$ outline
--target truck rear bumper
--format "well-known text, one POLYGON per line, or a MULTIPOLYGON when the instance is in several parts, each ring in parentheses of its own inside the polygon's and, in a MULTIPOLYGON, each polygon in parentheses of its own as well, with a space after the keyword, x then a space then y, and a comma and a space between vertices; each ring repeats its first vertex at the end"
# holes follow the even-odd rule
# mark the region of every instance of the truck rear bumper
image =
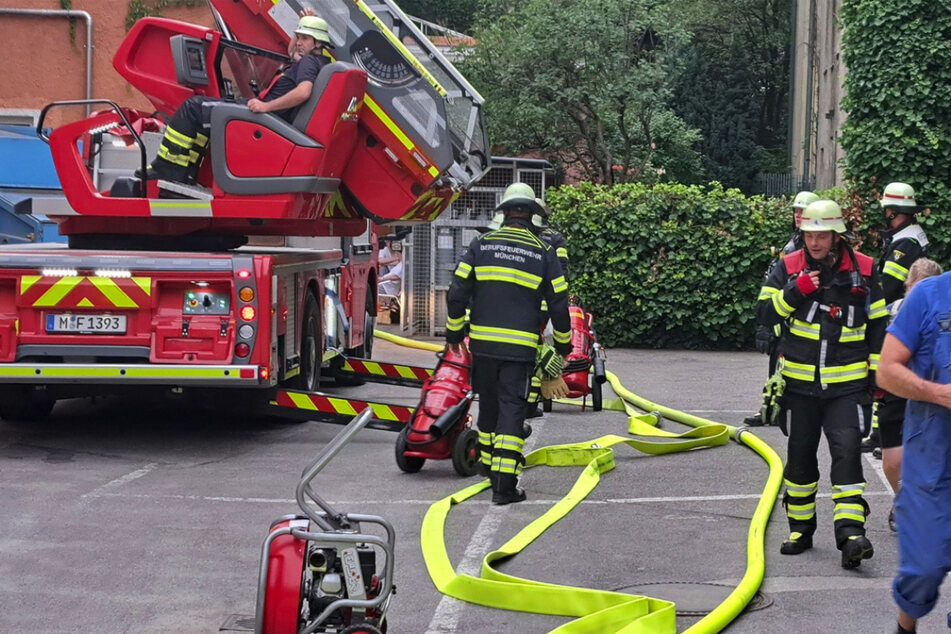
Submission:
POLYGON ((155 364, 45 364, 18 363, 14 364, 0 364, 0 383, 26 383, 57 384, 72 383, 95 384, 137 384, 187 386, 232 387, 236 386, 255 387, 269 387, 270 383, 265 369, 254 365, 202 365, 174 366, 155 364))

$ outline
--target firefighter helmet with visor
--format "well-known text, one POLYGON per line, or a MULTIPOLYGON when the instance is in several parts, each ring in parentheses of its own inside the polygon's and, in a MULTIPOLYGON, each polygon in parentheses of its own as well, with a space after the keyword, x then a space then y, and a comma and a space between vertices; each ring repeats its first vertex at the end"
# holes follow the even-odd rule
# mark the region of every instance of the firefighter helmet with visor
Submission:
POLYGON ((327 22, 320 17, 308 15, 301 17, 294 34, 307 35, 324 44, 333 46, 329 34, 329 28, 327 22))
POLYGON ((848 232, 843 220, 841 207, 832 200, 818 200, 809 204, 803 212, 800 230, 804 232, 815 232, 832 231, 841 234, 848 232))

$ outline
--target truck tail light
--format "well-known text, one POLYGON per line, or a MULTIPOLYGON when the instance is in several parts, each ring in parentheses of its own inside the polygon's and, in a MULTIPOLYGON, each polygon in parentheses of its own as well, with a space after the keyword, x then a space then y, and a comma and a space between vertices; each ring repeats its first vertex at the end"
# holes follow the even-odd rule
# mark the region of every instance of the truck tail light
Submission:
POLYGON ((250 306, 243 306, 240 311, 240 316, 243 320, 248 321, 254 321, 256 314, 254 307, 250 306))
POLYGON ((236 357, 247 357, 250 353, 250 347, 247 343, 239 343, 235 346, 234 353, 236 357))

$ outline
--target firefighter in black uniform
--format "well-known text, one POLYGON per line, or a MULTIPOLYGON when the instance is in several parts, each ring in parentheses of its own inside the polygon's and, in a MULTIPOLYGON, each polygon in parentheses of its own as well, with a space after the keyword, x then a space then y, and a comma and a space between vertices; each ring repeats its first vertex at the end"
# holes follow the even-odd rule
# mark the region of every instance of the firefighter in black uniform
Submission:
MULTIPOLYGON (((800 226, 804 210, 811 203, 820 199, 817 195, 809 191, 800 191, 795 197, 792 204, 793 214, 793 232, 777 258, 770 263, 765 272, 765 279, 768 280, 770 273, 777 265, 781 259, 787 255, 803 248, 804 244, 800 226)), ((768 372, 767 378, 772 377, 776 370, 778 359, 778 339, 782 334, 780 325, 770 328, 760 324, 756 329, 755 342, 757 351, 769 355, 768 372)), ((763 420, 761 411, 750 416, 744 418, 743 425, 754 426, 761 426, 770 422, 763 420)))
POLYGON ((457 267, 447 297, 447 344, 460 345, 464 338, 466 309, 470 309, 468 332, 473 359, 473 387, 479 398, 478 426, 481 464, 492 482, 494 504, 506 504, 525 500, 525 493, 516 486, 524 460, 522 453, 525 434, 526 399, 538 352, 542 300, 546 300, 553 327, 554 348, 563 356, 570 352, 570 328, 567 286, 554 250, 543 242, 532 229, 531 216, 541 211, 530 186, 518 182, 507 189, 499 208, 505 215, 504 226, 473 239, 457 267))
MULTIPOLYGON (((892 182, 885 187, 881 200, 885 226, 881 233, 883 238, 883 250, 879 266, 886 304, 890 304, 904 297, 905 285, 911 265, 920 258, 927 256, 928 239, 924 231, 917 221, 916 215, 920 208, 916 202, 913 188, 906 183, 892 182)), ((879 431, 879 425, 884 422, 891 432, 899 428, 904 414, 905 400, 888 394, 879 395, 871 435, 862 442, 862 452, 876 451, 876 456, 881 457, 878 448, 886 446, 879 431)), ((890 432, 887 447, 900 446, 901 439, 890 432)))
POLYGON ((865 521, 869 508, 862 496, 865 488, 860 449, 861 438, 870 423, 871 389, 885 332, 887 312, 878 275, 872 259, 851 249, 841 234, 846 232, 840 207, 832 201, 821 200, 810 204, 804 212, 802 224, 805 248, 787 255, 771 273, 757 303, 757 318, 768 327, 784 322, 786 329, 779 342, 781 372, 786 384, 781 401, 786 411, 780 417, 779 425, 788 438, 784 503, 791 531, 779 552, 795 556, 812 547, 812 538, 816 528, 816 498, 819 477, 817 452, 822 431, 826 435, 832 459, 831 473, 834 530, 843 568, 853 568, 873 555, 873 547, 866 536, 865 521))

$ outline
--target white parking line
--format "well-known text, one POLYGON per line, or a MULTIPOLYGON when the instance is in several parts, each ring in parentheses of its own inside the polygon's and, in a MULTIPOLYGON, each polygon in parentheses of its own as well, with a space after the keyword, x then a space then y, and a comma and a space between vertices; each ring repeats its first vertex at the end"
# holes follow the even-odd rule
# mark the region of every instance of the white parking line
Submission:
POLYGON ((153 470, 158 467, 158 463, 149 463, 143 467, 113 480, 105 484, 82 496, 83 498, 90 497, 100 497, 111 492, 128 483, 144 476, 153 470))

